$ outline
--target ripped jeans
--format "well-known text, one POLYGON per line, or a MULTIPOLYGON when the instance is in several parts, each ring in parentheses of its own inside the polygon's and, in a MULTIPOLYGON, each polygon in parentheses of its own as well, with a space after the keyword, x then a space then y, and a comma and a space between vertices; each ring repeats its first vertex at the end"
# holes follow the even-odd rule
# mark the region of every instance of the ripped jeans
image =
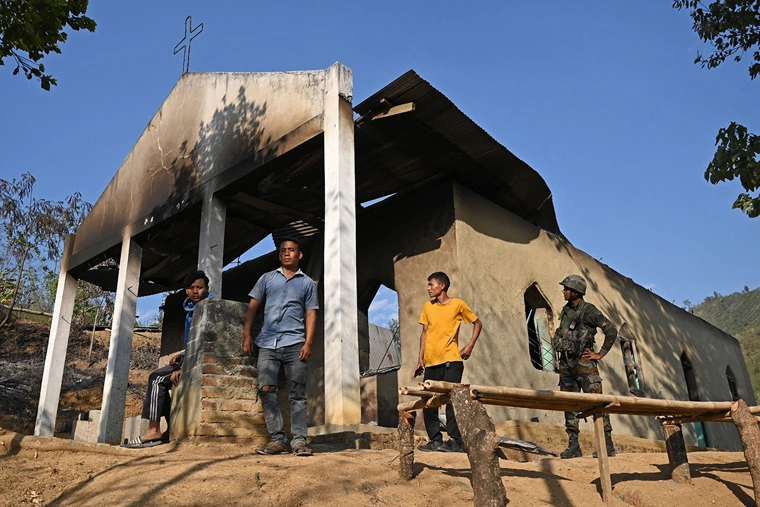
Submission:
MULTIPOLYGON (((572 392, 580 392, 581 390, 586 393, 602 394, 602 380, 599 374, 596 361, 588 359, 582 357, 576 360, 572 359, 568 360, 561 355, 559 363, 559 372, 560 376, 559 385, 561 391, 572 392)), ((575 412, 565 412, 565 426, 568 433, 579 433, 579 423, 575 412)), ((608 414, 604 414, 604 432, 611 432, 612 428, 608 414)))
POLYGON ((299 359, 300 351, 303 343, 274 349, 260 348, 257 362, 259 391, 267 428, 273 441, 287 447, 287 439, 284 429, 284 423, 278 400, 277 384, 280 368, 284 368, 288 391, 290 406, 291 430, 292 436, 291 447, 300 442, 306 443, 307 429, 307 404, 305 394, 305 390, 307 378, 307 363, 299 359), (267 391, 261 389, 266 386, 275 386, 275 389, 267 391))

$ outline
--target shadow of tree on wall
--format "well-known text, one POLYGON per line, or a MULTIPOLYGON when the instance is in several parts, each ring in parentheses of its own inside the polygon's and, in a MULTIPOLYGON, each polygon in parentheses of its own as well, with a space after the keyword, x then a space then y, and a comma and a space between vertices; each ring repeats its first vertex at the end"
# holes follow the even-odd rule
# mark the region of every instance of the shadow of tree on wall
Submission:
POLYGON ((172 184, 164 203, 154 208, 153 214, 164 217, 172 215, 202 198, 199 192, 201 185, 238 163, 245 161, 254 165, 256 161, 265 157, 267 150, 260 150, 271 144, 272 138, 265 135, 265 131, 261 126, 261 117, 267 113, 267 102, 260 104, 248 100, 245 86, 240 86, 235 100, 228 100, 227 95, 222 96, 222 107, 215 111, 210 121, 201 123, 198 128, 198 141, 190 148, 187 140, 182 142, 177 154, 166 168, 174 177, 172 184))
MULTIPOLYGON (((590 294, 587 300, 598 306, 619 329, 625 322, 635 335, 640 362, 644 365, 645 392, 648 397, 679 400, 688 400, 689 396, 680 357, 685 351, 694 366, 700 399, 704 401, 732 401, 728 381, 723 374, 727 364, 735 365, 735 345, 720 331, 630 279, 573 247, 570 243, 555 236, 549 235, 558 251, 575 262, 579 274, 586 278, 590 294), (612 299, 602 283, 612 288, 612 293, 623 298, 612 299)), ((738 444, 738 436, 733 424, 705 423, 709 446, 714 446, 731 438, 738 444)), ((617 392, 628 393, 626 372, 604 368, 602 375, 606 374, 617 392)), ((654 435, 661 435, 660 425, 652 418, 628 417, 627 424, 648 425, 654 435)), ((750 384, 746 382, 741 393, 750 405, 754 401, 750 384)), ((693 425, 686 424, 683 431, 696 441, 693 425)), ((610 353, 620 354, 620 346, 617 342, 610 353)))
MULTIPOLYGON (((149 221, 161 222, 157 226, 145 230, 138 238, 144 244, 143 271, 157 265, 169 256, 176 257, 170 262, 171 268, 157 272, 154 277, 176 283, 196 267, 198 254, 201 202, 206 192, 215 192, 213 180, 231 168, 246 165, 252 170, 260 166, 262 160, 268 159, 273 151, 271 136, 267 136, 262 124, 262 118, 267 112, 267 104, 248 100, 245 86, 239 86, 235 99, 230 99, 225 94, 221 100, 221 106, 217 108, 208 122, 201 122, 198 128, 197 141, 191 146, 187 140, 182 142, 171 161, 162 168, 171 175, 159 184, 167 184, 166 197, 154 207, 143 225, 149 225, 149 221)), ((160 146, 155 156, 161 157, 160 146)))
POLYGON ((199 131, 199 139, 191 153, 194 164, 209 175, 216 175, 238 163, 251 157, 258 159, 265 155, 258 150, 272 144, 271 136, 267 137, 261 125, 261 119, 267 112, 267 102, 259 104, 247 99, 245 86, 239 86, 236 100, 228 101, 226 94, 222 99, 223 107, 215 111, 212 118, 207 124, 201 123, 199 131))

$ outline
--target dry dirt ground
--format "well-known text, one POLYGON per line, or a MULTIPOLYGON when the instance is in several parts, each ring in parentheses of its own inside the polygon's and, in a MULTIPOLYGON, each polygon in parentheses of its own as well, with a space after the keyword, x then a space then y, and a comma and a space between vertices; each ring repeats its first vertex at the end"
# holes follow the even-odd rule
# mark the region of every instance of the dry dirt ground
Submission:
MULTIPOLYGON (((0 506, 40 505, 61 506, 222 506, 245 505, 285 506, 317 505, 344 506, 385 505, 456 507, 473 505, 468 458, 463 454, 415 452, 417 476, 409 483, 398 477, 398 452, 391 450, 364 450, 322 451, 307 459, 291 455, 266 457, 256 455, 251 447, 239 445, 168 444, 151 449, 133 450, 47 438, 43 439, 6 432, 0 438, 0 506)), ((743 454, 728 452, 690 453, 693 485, 676 485, 668 478, 666 454, 622 454, 610 460, 615 505, 690 507, 709 505, 729 506, 754 505, 752 483, 743 454)), ((596 459, 585 457, 573 460, 547 459, 535 462, 502 461, 502 476, 511 506, 553 505, 558 506, 602 506, 596 459)))
MULTIPOLYGON (((466 455, 415 452, 417 477, 408 483, 398 477, 398 453, 391 450, 332 450, 326 447, 309 459, 290 456, 261 457, 248 445, 173 443, 152 449, 136 450, 57 439, 24 436, 33 430, 48 331, 46 323, 17 321, 11 329, 0 329, 0 507, 32 505, 75 506, 207 506, 258 505, 283 506, 316 505, 344 506, 389 505, 452 507, 473 505, 466 455)), ((624 453, 610 460, 616 505, 679 507, 754 505, 751 479, 742 453, 705 452, 689 454, 694 485, 673 485, 666 471, 667 455, 624 453)), ((502 475, 511 505, 602 506, 596 459, 586 457, 569 461, 550 459, 529 463, 502 460, 502 475)), ((64 422, 101 404, 109 332, 96 332, 91 358, 89 351, 91 333, 83 330, 70 339, 57 421, 64 422)), ((135 333, 127 403, 127 416, 140 414, 148 375, 158 362, 158 335, 135 333)))

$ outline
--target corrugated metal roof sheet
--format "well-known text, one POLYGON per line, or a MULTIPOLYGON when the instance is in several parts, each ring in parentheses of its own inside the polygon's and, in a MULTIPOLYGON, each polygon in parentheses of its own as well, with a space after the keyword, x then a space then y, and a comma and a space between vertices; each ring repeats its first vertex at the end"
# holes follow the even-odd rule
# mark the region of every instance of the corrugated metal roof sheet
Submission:
MULTIPOLYGON (((429 171, 435 168, 452 177, 460 183, 510 210, 530 222, 556 234, 560 234, 550 190, 541 176, 527 164, 514 155, 462 112, 451 101, 412 70, 411 70, 357 105, 354 109, 363 119, 388 109, 389 105, 399 105, 411 102, 415 103, 415 111, 376 121, 360 121, 357 126, 357 167, 363 162, 387 167, 396 166, 390 173, 400 183, 410 183, 432 176, 429 171), (430 130, 449 144, 448 149, 441 149, 440 140, 426 139, 420 135, 420 123, 430 130), (437 160, 429 150, 437 150, 443 157, 437 160), (398 151, 406 151, 403 158, 398 151), (425 159, 425 164, 414 164, 425 159), (460 156, 452 158, 452 153, 456 153, 460 156)), ((357 174, 357 187, 361 188, 362 182, 357 174)))
POLYGON ((393 339, 393 335, 389 329, 369 323, 369 340, 370 350, 369 367, 366 371, 362 372, 362 377, 368 377, 397 370, 401 367, 402 360, 400 346, 400 342, 393 339))

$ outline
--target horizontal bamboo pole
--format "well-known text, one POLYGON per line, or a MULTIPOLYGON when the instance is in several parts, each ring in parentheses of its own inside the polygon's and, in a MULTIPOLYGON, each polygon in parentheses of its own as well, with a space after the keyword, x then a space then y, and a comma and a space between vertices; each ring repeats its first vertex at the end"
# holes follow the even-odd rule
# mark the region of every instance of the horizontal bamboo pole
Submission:
POLYGON ((399 389, 399 394, 409 396, 427 397, 427 398, 436 396, 441 393, 436 393, 428 391, 410 388, 411 387, 403 387, 399 389))
MULTIPOLYGON (((536 409, 535 404, 530 402, 523 402, 517 401, 515 402, 497 399, 487 398, 476 398, 477 400, 486 405, 503 406, 517 408, 536 409)), ((576 412, 577 410, 574 406, 568 405, 552 405, 554 406, 539 408, 545 410, 560 411, 564 412, 565 411, 576 412)))
POLYGON ((683 416, 730 410, 731 402, 700 402, 653 399, 601 394, 580 393, 557 391, 542 391, 514 388, 483 386, 471 386, 471 390, 491 398, 510 400, 523 399, 521 400, 550 401, 558 400, 588 404, 603 405, 618 402, 621 408, 639 408, 645 411, 651 411, 655 415, 664 415, 671 414, 683 416))
MULTIPOLYGON (((666 417, 658 416, 657 418, 660 423, 665 424, 684 424, 696 422, 711 422, 734 423, 732 418, 717 414, 711 415, 708 414, 703 416, 672 417, 666 417)), ((755 416, 759 425, 760 423, 760 417, 755 416)))
MULTIPOLYGON (((600 406, 606 406, 601 412, 615 414, 627 414, 647 416, 661 416, 682 417, 706 415, 712 416, 729 413, 732 402, 704 402, 654 399, 604 394, 595 394, 502 387, 470 385, 472 396, 487 404, 549 410, 584 412, 600 406)), ((444 393, 449 391, 458 384, 429 380, 424 382, 425 389, 432 392, 444 393)), ((750 407, 750 413, 760 414, 760 406, 750 407)))
MULTIPOLYGON (((707 422, 720 422, 731 423, 732 419, 723 417, 722 414, 706 414, 702 416, 677 416, 671 417, 657 416, 662 424, 682 424, 700 421, 707 422)), ((410 411, 425 408, 432 408, 449 403, 438 398, 441 394, 428 392, 429 400, 419 400, 400 403, 398 406, 399 410, 410 411)), ((513 401, 482 397, 476 399, 485 405, 503 406, 517 408, 536 409, 535 404, 531 401, 513 401)), ((549 406, 544 407, 544 409, 556 411, 580 412, 578 404, 554 403, 549 406)), ((601 408, 597 406, 590 408, 606 413, 620 413, 630 415, 651 416, 648 412, 630 411, 620 412, 620 407, 601 408)), ((417 396, 419 392, 409 389, 409 396, 417 396)))
POLYGON ((661 424, 666 425, 677 425, 698 422, 732 423, 733 422, 730 418, 726 418, 717 416, 691 416, 679 418, 677 417, 671 418, 664 418, 660 420, 661 424))
MULTIPOLYGON (((12 311, 17 312, 24 313, 28 314, 49 317, 53 317, 52 313, 45 312, 41 311, 27 309, 16 307, 14 307, 12 311)), ((11 307, 4 305, 0 305, 3 309, 8 309, 11 307)))
MULTIPOLYGON (((512 400, 499 398, 483 397, 473 397, 482 403, 487 405, 491 405, 544 410, 575 412, 580 412, 582 417, 587 417, 595 413, 620 414, 652 417, 657 416, 661 413, 644 407, 600 406, 588 403, 581 404, 577 403, 559 402, 544 402, 538 403, 532 400, 512 400)), ((685 422, 693 422, 699 420, 703 420, 707 422, 732 422, 718 413, 709 413, 702 416, 683 415, 685 416, 675 415, 667 416, 668 420, 676 418, 685 422), (691 420, 683 420, 688 417, 691 420)))
POLYGON ((420 384, 426 389, 433 392, 446 393, 450 392, 453 388, 463 384, 458 384, 449 382, 441 381, 426 380, 420 384))
POLYGON ((417 410, 427 408, 434 408, 451 403, 450 398, 448 394, 441 394, 439 395, 425 399, 421 399, 416 401, 400 403, 396 406, 399 412, 417 410))

